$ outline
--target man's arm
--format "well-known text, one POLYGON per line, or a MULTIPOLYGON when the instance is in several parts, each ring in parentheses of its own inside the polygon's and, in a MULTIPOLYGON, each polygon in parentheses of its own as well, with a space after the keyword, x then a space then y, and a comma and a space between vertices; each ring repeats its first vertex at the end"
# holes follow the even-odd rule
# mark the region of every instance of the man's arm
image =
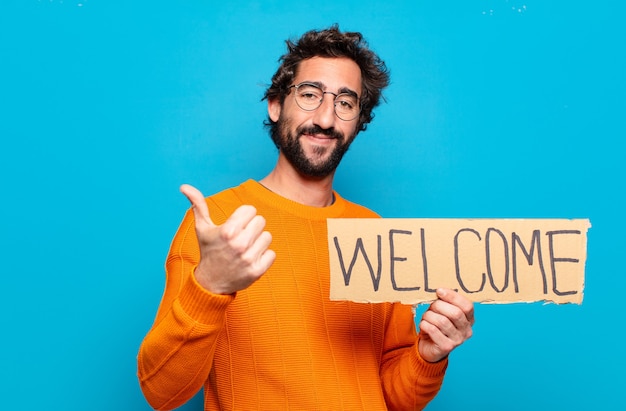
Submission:
POLYGON ((436 363, 430 363, 424 360, 420 355, 417 347, 419 342, 415 327, 414 317, 410 306, 397 303, 392 305, 392 312, 386 329, 380 375, 384 395, 389 410, 421 410, 433 399, 440 390, 448 363, 446 359, 436 363))
POLYGON ((452 350, 471 337, 471 327, 474 323, 473 304, 466 298, 453 291, 443 289, 438 291, 438 300, 432 303, 422 317, 419 336, 415 339, 414 321, 409 307, 396 304, 385 338, 385 348, 381 368, 381 377, 385 399, 390 410, 421 410, 431 401, 440 390, 448 363, 448 356, 452 350))
POLYGON ((138 357, 138 375, 142 389, 147 400, 156 409, 172 409, 185 403, 200 389, 207 379, 211 369, 217 340, 225 321, 225 313, 236 292, 249 286, 267 270, 275 258, 273 251, 267 249, 271 240, 269 233, 263 231, 265 221, 249 206, 241 206, 221 225, 215 225, 210 217, 206 201, 200 192, 189 186, 182 186, 181 191, 192 201, 193 213, 188 211, 172 243, 166 265, 167 278, 165 292, 153 327, 142 342, 138 357))
POLYGON ((190 274, 179 295, 146 336, 140 348, 138 359, 138 375, 141 388, 148 402, 156 409, 170 410, 184 404, 200 390, 208 377, 212 366, 217 340, 224 323, 226 309, 234 296, 209 295, 194 279, 190 274))

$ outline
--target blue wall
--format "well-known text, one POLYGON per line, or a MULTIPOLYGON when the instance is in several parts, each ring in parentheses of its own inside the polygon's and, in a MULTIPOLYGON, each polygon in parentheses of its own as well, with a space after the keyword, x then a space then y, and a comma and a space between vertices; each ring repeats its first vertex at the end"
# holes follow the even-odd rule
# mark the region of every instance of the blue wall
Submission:
MULTIPOLYGON (((369 0, 298 2, 179 2, 96 0, 3 0, 0 10, 0 170, 2 193, 0 221, 0 328, 2 332, 0 409, 116 410, 148 410, 135 377, 137 348, 153 319, 164 285, 163 265, 170 241, 188 204, 178 190, 180 183, 192 183, 208 194, 253 178, 262 178, 272 167, 277 155, 262 125, 266 111, 261 96, 284 49, 283 39, 338 22, 343 29, 362 31, 391 68, 393 82, 368 131, 360 135, 340 168, 335 186, 344 196, 369 206, 387 217, 523 217, 590 218, 585 300, 581 306, 529 304, 477 306, 475 337, 454 353, 443 390, 427 410, 475 409, 540 410, 618 409, 624 407, 625 357, 618 331, 623 327, 623 297, 626 286, 623 257, 626 108, 624 3, 618 0, 589 2, 520 0, 398 1, 383 5, 369 0)), ((183 409, 200 409, 199 396, 183 409)))

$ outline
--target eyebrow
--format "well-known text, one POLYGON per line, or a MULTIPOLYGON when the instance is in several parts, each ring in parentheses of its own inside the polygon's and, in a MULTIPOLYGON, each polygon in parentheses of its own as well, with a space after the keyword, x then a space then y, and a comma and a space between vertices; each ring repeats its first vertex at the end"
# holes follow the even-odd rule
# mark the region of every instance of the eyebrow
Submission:
MULTIPOLYGON (((341 87, 338 91, 337 95, 338 94, 346 94, 356 97, 354 98, 359 98, 358 94, 353 90, 347 87, 341 87)), ((318 87, 323 90, 327 88, 326 87, 322 82, 316 81, 311 81, 306 80, 299 82, 299 84, 306 83, 314 85, 318 87)))

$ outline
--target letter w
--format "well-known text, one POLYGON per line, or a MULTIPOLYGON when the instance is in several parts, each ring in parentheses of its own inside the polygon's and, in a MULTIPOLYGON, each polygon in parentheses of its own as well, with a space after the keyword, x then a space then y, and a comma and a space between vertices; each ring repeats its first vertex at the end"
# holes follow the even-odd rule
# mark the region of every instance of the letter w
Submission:
POLYGON ((338 255, 340 264, 344 279, 344 285, 349 286, 353 268, 357 260, 359 252, 360 251, 369 270, 375 292, 378 290, 381 276, 382 265, 381 258, 381 246, 382 240, 380 235, 377 235, 377 239, 378 245, 377 249, 378 265, 376 275, 374 271, 364 247, 362 238, 357 238, 356 245, 353 256, 347 271, 346 270, 340 246, 337 237, 334 237, 334 242, 338 255))

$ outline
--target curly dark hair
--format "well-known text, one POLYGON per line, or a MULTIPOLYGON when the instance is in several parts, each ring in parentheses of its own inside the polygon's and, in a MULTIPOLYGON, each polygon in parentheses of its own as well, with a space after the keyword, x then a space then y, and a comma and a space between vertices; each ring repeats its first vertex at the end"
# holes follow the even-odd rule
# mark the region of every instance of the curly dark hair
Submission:
MULTIPOLYGON (((360 98, 361 110, 358 122, 357 131, 364 131, 374 117, 372 111, 380 102, 382 91, 389 83, 389 72, 384 62, 369 47, 360 32, 341 32, 336 24, 327 29, 308 31, 295 42, 290 40, 286 41, 288 52, 279 58, 281 64, 272 78, 272 82, 265 92, 263 99, 273 100, 278 98, 282 104, 296 75, 300 62, 313 57, 346 57, 352 59, 360 68, 362 76, 362 94, 360 98)), ((270 127, 272 134, 277 124, 269 118, 266 125, 270 127)))

